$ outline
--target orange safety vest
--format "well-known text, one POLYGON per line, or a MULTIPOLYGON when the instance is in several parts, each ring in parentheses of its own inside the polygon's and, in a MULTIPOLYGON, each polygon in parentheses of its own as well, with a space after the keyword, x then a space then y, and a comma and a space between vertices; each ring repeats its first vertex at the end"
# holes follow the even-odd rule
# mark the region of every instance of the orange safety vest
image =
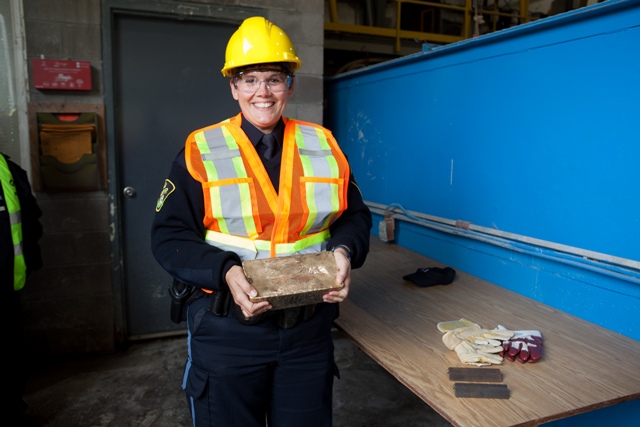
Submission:
POLYGON ((254 146, 240 127, 242 114, 222 122, 193 132, 186 141, 186 163, 191 176, 203 185, 205 209, 204 224, 207 242, 222 249, 236 252, 243 260, 323 251, 330 236, 329 227, 347 208, 347 194, 350 172, 347 160, 330 131, 316 124, 284 118, 285 126, 280 177, 280 190, 276 192, 254 146))

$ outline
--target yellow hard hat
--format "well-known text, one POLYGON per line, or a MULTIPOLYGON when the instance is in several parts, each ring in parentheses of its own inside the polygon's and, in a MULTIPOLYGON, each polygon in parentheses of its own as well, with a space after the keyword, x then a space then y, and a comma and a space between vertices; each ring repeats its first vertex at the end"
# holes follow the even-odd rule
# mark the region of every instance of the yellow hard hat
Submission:
POLYGON ((255 64, 278 63, 289 63, 290 72, 294 72, 300 68, 302 63, 296 54, 293 44, 284 31, 263 17, 255 17, 247 18, 230 38, 226 48, 225 63, 221 71, 224 77, 232 77, 237 68, 255 64))

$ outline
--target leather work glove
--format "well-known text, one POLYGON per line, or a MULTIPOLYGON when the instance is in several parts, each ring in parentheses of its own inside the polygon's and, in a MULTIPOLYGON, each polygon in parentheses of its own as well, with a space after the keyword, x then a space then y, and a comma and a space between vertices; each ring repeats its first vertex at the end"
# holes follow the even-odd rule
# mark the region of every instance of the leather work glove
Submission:
POLYGON ((451 321, 443 321, 438 323, 437 326, 438 330, 443 333, 454 330, 462 328, 475 327, 479 329, 480 325, 470 320, 464 318, 460 318, 462 319, 451 321))
POLYGON ((472 344, 466 341, 460 341, 453 349, 456 353, 460 361, 467 365, 480 366, 486 366, 494 364, 502 364, 503 358, 493 346, 485 346, 472 344))
POLYGON ((503 351, 503 339, 507 340, 514 335, 512 332, 507 330, 491 330, 483 329, 478 326, 471 326, 473 327, 461 328, 445 333, 442 339, 447 348, 455 351, 462 363, 477 366, 485 366, 493 364, 501 364, 504 360, 501 354, 503 351))
POLYGON ((443 340, 447 346, 452 350, 457 344, 456 340, 468 342, 477 345, 496 347, 502 348, 503 344, 503 341, 511 339, 514 335, 514 332, 506 329, 494 329, 490 330, 481 328, 476 325, 469 327, 465 327, 453 330, 448 332, 443 336, 443 340))
MULTIPOLYGON (((512 361, 516 360, 522 363, 536 363, 542 356, 542 350, 543 340, 540 331, 536 330, 518 330, 512 331, 514 334, 512 338, 503 342, 503 356, 508 360, 512 361)), ((503 325, 498 325, 498 329, 502 330, 506 330, 503 325)))

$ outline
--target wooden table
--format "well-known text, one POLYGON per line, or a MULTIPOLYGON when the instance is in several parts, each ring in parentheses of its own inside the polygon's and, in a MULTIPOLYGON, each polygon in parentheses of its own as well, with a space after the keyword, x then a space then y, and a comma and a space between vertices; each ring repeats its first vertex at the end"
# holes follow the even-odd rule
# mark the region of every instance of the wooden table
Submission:
POLYGON ((371 250, 364 268, 352 271, 352 282, 348 299, 342 303, 336 325, 365 352, 455 426, 533 426, 634 399, 640 397, 640 342, 626 337, 460 271, 452 284, 421 288, 403 280, 403 276, 423 267, 445 267, 442 264, 392 243, 385 243, 373 236, 371 250), (506 360, 498 367, 510 392, 510 399, 456 398, 447 373, 448 367, 464 367, 454 352, 446 349, 436 325, 439 321, 456 320, 463 317, 472 320, 489 329, 501 324, 511 329, 535 329, 541 332, 544 340, 543 357, 538 363, 523 364, 506 360))

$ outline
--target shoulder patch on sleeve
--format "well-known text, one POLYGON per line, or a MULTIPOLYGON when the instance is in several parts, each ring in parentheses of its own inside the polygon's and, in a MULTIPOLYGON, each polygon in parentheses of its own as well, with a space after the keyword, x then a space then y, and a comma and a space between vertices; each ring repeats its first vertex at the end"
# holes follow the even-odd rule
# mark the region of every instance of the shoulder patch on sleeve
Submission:
POLYGON ((168 197, 175 189, 176 188, 174 184, 168 179, 166 179, 164 183, 164 185, 159 198, 156 204, 156 212, 159 212, 162 208, 168 197))

